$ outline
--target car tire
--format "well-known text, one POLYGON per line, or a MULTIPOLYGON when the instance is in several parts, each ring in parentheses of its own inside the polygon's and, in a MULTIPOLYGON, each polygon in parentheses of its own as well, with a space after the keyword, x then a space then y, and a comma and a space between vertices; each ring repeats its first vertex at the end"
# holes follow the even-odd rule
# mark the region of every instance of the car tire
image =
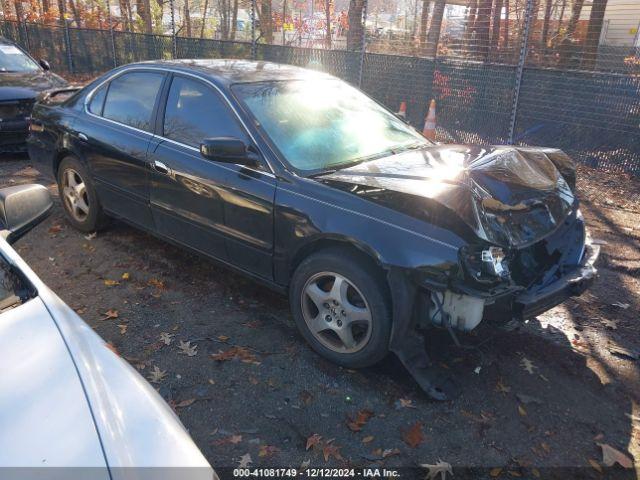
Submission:
POLYGON ((314 350, 326 359, 348 368, 361 368, 376 364, 387 355, 392 322, 388 288, 382 274, 364 255, 345 248, 331 248, 313 254, 302 261, 293 274, 290 289, 290 303, 293 316, 298 329, 314 350))
POLYGON ((95 232, 105 227, 108 223, 108 219, 99 202, 95 188, 88 170, 76 157, 68 156, 61 161, 57 174, 57 181, 60 198, 68 221, 78 230, 85 232, 95 232))

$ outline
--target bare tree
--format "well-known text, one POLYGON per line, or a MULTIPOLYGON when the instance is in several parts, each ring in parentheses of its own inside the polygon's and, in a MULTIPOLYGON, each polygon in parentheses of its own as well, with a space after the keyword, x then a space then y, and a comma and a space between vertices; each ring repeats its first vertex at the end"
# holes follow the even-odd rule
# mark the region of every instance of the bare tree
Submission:
POLYGON ((191 21, 190 12, 189 0, 184 0, 184 26, 186 30, 186 36, 189 38, 193 37, 192 36, 192 25, 191 21))
POLYGON ((272 4, 271 0, 259 0, 258 17, 259 17, 261 34, 267 44, 273 44, 273 29, 272 8, 272 4))
POLYGON ((493 17, 491 39, 491 47, 495 49, 499 49, 500 43, 501 20, 503 5, 503 0, 495 0, 493 8, 493 17))
POLYGON ((350 0, 348 15, 348 24, 349 26, 347 34, 347 49, 352 51, 361 49, 362 44, 362 37, 364 33, 363 26, 363 18, 364 0, 350 0))
POLYGON ((326 35, 325 40, 327 49, 331 49, 332 42, 331 33, 331 0, 325 0, 325 5, 326 27, 326 35))
POLYGON ((202 17, 202 22, 201 27, 200 38, 204 38, 205 29, 207 17, 208 4, 208 0, 205 0, 203 8, 202 17))
POLYGON ((151 33, 153 32, 151 11, 150 0, 136 0, 136 6, 137 12, 143 21, 145 33, 151 33))
POLYGON ((542 31, 541 36, 541 48, 546 49, 548 45, 548 39, 550 24, 552 8, 552 0, 546 0, 542 31))
POLYGON ((422 9, 420 22, 419 37, 419 42, 420 50, 424 55, 424 50, 426 46, 427 29, 429 17, 429 9, 431 0, 423 0, 422 5, 422 9))
POLYGON ((474 51, 484 60, 488 59, 490 40, 490 26, 492 2, 491 0, 479 0, 478 8, 478 12, 476 17, 475 28, 476 35, 474 51))

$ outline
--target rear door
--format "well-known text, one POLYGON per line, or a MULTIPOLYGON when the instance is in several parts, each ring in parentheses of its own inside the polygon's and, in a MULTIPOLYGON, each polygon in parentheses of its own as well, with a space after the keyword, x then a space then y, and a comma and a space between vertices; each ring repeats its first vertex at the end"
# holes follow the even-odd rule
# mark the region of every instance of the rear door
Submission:
POLYGON ((74 126, 80 141, 84 143, 82 149, 91 169, 101 203, 106 210, 139 226, 149 229, 154 228, 149 203, 149 183, 147 163, 148 148, 153 137, 153 121, 161 88, 167 74, 154 70, 133 70, 122 73, 101 86, 93 92, 88 100, 87 111, 84 115, 79 116, 74 126))
POLYGON ((273 220, 273 202, 275 190, 275 177, 260 168, 253 170, 238 165, 208 160, 200 155, 199 145, 205 138, 222 137, 238 137, 252 146, 252 140, 226 101, 216 89, 206 81, 190 76, 175 74, 168 89, 166 104, 159 113, 162 123, 157 141, 151 150, 149 158, 151 170, 151 206, 157 230, 164 235, 204 253, 229 262, 261 277, 272 278, 273 220))

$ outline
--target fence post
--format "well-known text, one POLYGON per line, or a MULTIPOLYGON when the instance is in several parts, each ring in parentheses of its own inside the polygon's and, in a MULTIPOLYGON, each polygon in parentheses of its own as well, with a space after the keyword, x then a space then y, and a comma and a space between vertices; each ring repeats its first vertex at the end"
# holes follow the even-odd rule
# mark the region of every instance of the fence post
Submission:
POLYGON ((175 23, 175 21, 174 0, 170 0, 171 18, 172 43, 172 54, 174 59, 178 58, 177 57, 177 43, 175 23))
POLYGON ((364 65, 365 58, 366 52, 366 24, 368 5, 368 0, 364 0, 363 6, 362 17, 362 24, 361 47, 361 52, 359 66, 358 83, 358 87, 361 88, 362 84, 364 65))
POLYGON ((508 142, 510 144, 514 144, 514 138, 517 115, 520 90, 524 68, 528 51, 528 45, 531 25, 533 20, 534 0, 527 0, 525 14, 524 30, 522 34, 521 47, 516 72, 515 84, 513 102, 510 122, 508 142))
POLYGON ((74 72, 73 57, 71 45, 71 41, 69 29, 69 20, 65 20, 64 25, 64 32, 67 55, 67 59, 70 73, 73 74, 74 72))
POLYGON ((255 34, 255 30, 256 8, 256 0, 252 0, 251 3, 250 17, 251 19, 251 56, 252 60, 257 60, 257 44, 255 34))

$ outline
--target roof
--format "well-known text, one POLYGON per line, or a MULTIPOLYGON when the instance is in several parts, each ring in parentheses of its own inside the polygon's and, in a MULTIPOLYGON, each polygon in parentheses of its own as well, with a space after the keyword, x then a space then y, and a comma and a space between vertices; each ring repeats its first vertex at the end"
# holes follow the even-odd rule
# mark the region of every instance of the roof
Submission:
POLYGON ((333 78, 329 75, 320 71, 271 62, 245 60, 239 59, 181 59, 179 60, 151 61, 138 63, 141 65, 153 65, 193 72, 198 72, 225 84, 267 81, 333 78))

